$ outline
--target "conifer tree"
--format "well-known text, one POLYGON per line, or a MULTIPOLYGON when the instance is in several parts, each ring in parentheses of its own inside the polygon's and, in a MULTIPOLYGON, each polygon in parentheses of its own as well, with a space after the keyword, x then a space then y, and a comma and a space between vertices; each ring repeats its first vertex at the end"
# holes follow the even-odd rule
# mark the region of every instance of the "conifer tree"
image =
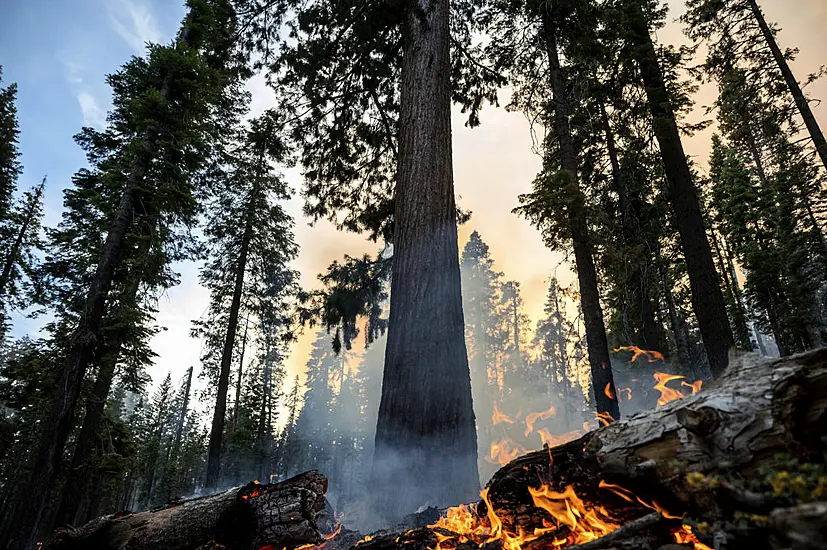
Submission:
MULTIPOLYGON (((17 85, 13 83, 5 87, 0 87, 0 232, 0 242, 5 242, 8 238, 8 229, 9 215, 18 178, 22 171, 22 166, 19 160, 18 138, 19 134, 16 103, 17 85)), ((2 66, 0 66, 0 86, 2 83, 2 66)))
POLYGON ((222 1, 192 0, 183 28, 172 46, 150 48, 149 60, 133 59, 118 76, 109 80, 115 92, 114 111, 110 114, 111 136, 122 143, 120 188, 113 189, 116 207, 107 212, 106 234, 94 264, 94 274, 87 284, 82 315, 68 342, 64 363, 49 420, 44 423, 40 440, 32 455, 31 469, 24 482, 27 491, 19 493, 7 534, 5 548, 34 545, 39 525, 71 427, 83 379, 100 343, 100 332, 114 275, 123 260, 122 252, 136 211, 143 207, 165 214, 174 222, 194 204, 191 179, 185 177, 204 163, 204 152, 208 145, 212 121, 209 116, 221 102, 228 74, 223 72, 231 61, 230 39, 234 36, 231 6, 222 1), (153 75, 156 80, 148 82, 127 78, 139 75, 153 75))
POLYGON ((209 376, 217 381, 217 393, 210 438, 206 487, 212 489, 219 485, 221 453, 232 361, 238 342, 236 336, 239 319, 242 314, 253 315, 286 311, 282 303, 292 292, 295 275, 286 265, 298 254, 292 232, 292 221, 279 203, 289 196, 284 180, 274 170, 274 164, 285 161, 286 149, 278 134, 275 113, 271 112, 251 122, 249 130, 241 141, 229 151, 225 176, 217 184, 205 232, 209 242, 209 261, 201 271, 201 281, 212 293, 207 319, 196 324, 194 335, 208 337, 204 353, 209 376))

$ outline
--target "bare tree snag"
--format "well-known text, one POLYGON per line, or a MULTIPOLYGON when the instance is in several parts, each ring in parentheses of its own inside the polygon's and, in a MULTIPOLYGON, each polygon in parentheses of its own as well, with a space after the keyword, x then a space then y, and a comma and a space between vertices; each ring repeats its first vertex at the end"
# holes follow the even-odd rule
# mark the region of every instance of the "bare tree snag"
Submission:
POLYGON ((198 548, 224 548, 238 550, 273 548, 280 550, 306 544, 318 544, 326 540, 317 523, 326 507, 324 495, 327 489, 327 479, 316 471, 311 471, 274 485, 261 485, 254 483, 213 495, 187 500, 159 510, 132 514, 117 514, 100 517, 78 528, 60 528, 49 547, 55 550, 77 550, 84 549, 117 550, 137 549, 148 550, 190 550, 198 548))
POLYGON ((689 514, 714 520, 724 515, 728 499, 721 498, 720 492, 700 483, 688 482, 687 473, 714 474, 726 463, 746 477, 757 475, 760 468, 774 465, 776 455, 786 452, 802 459, 818 461, 827 431, 827 348, 794 356, 775 360, 764 359, 752 354, 735 357, 722 377, 703 392, 667 404, 655 410, 638 413, 625 420, 600 429, 562 446, 531 453, 512 462, 495 474, 488 485, 491 502, 505 525, 529 529, 540 525, 544 513, 534 507, 527 488, 550 484, 560 489, 573 484, 582 498, 603 503, 614 510, 617 497, 612 491, 600 487, 601 482, 615 484, 631 491, 648 504, 656 503, 673 515, 689 514))

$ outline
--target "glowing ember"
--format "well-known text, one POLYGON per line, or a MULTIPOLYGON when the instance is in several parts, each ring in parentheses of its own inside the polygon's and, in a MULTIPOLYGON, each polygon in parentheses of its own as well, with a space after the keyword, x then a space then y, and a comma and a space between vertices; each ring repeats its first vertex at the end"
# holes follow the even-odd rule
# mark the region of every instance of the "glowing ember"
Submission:
POLYGON ((509 424, 514 424, 514 420, 497 409, 496 403, 494 406, 492 420, 493 425, 497 425, 502 423, 509 424))
POLYGON ((329 541, 338 536, 344 526, 342 524, 338 524, 336 531, 332 533, 325 536, 325 541, 317 545, 310 544, 306 544, 298 547, 294 550, 319 550, 323 548, 329 541))
POLYGON ((526 427, 525 436, 530 435, 534 429, 534 425, 537 420, 546 420, 556 415, 556 410, 553 405, 547 410, 542 412, 532 413, 526 416, 526 427))
POLYGON ((680 544, 692 544, 695 550, 713 550, 710 547, 699 541, 699 540, 692 530, 691 526, 687 525, 683 525, 673 533, 676 542, 680 544))
POLYGON ((682 380, 681 386, 690 388, 692 394, 698 393, 702 387, 702 381, 698 380, 692 384, 685 382, 685 377, 678 375, 673 375, 657 372, 653 375, 657 383, 653 388, 659 391, 661 395, 657 403, 659 406, 664 405, 674 400, 681 399, 687 395, 680 391, 666 386, 667 383, 677 380, 682 380))
POLYGON ((489 455, 485 458, 488 462, 502 466, 507 464, 516 458, 526 453, 526 450, 522 447, 513 443, 510 439, 505 438, 497 442, 492 443, 490 448, 489 455))
POLYGON ((644 350, 636 346, 624 346, 612 350, 616 353, 622 351, 626 351, 634 353, 631 359, 632 363, 642 356, 647 358, 648 362, 665 361, 664 357, 660 352, 648 350, 644 350))

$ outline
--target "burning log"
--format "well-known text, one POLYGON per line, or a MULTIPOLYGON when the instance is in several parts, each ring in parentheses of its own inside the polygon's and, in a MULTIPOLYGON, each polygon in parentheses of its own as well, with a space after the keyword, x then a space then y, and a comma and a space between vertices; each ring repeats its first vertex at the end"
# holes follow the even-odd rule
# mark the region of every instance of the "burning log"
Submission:
POLYGON ((724 472, 736 471, 742 479, 761 479, 762 469, 778 466, 782 452, 805 462, 823 463, 824 437, 827 433, 827 348, 788 358, 770 360, 751 355, 734 357, 726 374, 701 393, 684 393, 654 410, 639 413, 560 446, 532 452, 509 463, 493 476, 476 505, 454 507, 432 526, 376 533, 357 544, 357 550, 471 550, 475 549, 530 550, 545 548, 634 548, 641 549, 682 548, 707 549, 713 545, 722 548, 742 548, 744 539, 761 541, 755 548, 822 548, 827 537, 827 504, 817 503, 793 507, 782 498, 757 493, 715 477, 724 472), (725 528, 739 513, 764 517, 763 525, 740 533, 727 533, 725 528), (714 526, 705 540, 681 519, 688 516, 714 526))
POLYGON ((320 529, 325 517, 327 479, 316 471, 311 471, 277 484, 261 485, 256 482, 218 494, 183 501, 159 510, 132 514, 120 513, 98 518, 78 528, 67 527, 59 529, 49 547, 55 550, 123 550, 137 548, 144 550, 190 550, 195 548, 234 549, 290 548, 308 544, 319 544, 327 539, 320 529))
POLYGON ((682 398, 589 433, 579 439, 555 448, 534 452, 517 459, 496 473, 488 485, 490 498, 495 508, 512 512, 502 521, 528 529, 539 525, 527 488, 549 484, 561 488, 572 484, 583 497, 595 502, 606 502, 614 485, 635 493, 616 496, 679 515, 687 513, 715 520, 726 514, 726 499, 720 499, 719 488, 701 482, 705 474, 715 474, 724 464, 738 469, 742 476, 759 475, 759 469, 774 466, 777 454, 787 453, 804 460, 820 461, 827 429, 827 348, 787 358, 768 360, 750 354, 734 358, 728 371, 714 384, 702 392, 682 398))

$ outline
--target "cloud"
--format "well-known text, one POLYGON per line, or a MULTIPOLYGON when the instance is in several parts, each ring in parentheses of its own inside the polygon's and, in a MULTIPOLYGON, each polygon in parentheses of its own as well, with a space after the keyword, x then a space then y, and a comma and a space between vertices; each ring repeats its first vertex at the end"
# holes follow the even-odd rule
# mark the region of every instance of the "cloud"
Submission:
POLYGON ((111 24, 120 37, 126 41, 136 55, 142 55, 145 51, 145 43, 150 42, 160 42, 162 35, 150 6, 138 0, 107 0, 107 10, 111 24))
POLYGON ((96 129, 101 130, 105 128, 106 124, 106 111, 100 105, 94 96, 88 92, 84 91, 77 94, 77 98, 84 120, 84 126, 90 126, 96 129))

